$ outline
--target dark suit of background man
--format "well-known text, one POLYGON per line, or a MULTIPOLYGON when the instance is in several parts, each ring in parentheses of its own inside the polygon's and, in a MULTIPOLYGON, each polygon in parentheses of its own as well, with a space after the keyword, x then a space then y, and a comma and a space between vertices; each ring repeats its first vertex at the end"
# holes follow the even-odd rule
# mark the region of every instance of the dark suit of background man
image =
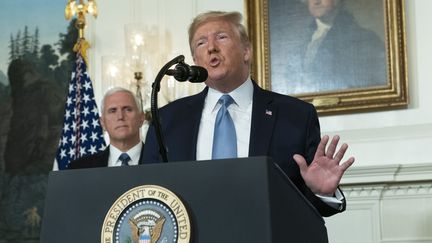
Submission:
MULTIPOLYGON (((237 136, 237 157, 260 156, 271 156, 286 173, 300 190, 313 204, 323 216, 329 216, 345 209, 345 201, 342 194, 337 188, 344 171, 354 162, 354 158, 348 159, 345 163, 339 164, 347 148, 346 143, 336 152, 339 137, 335 136, 326 150, 329 137, 325 135, 320 143, 319 123, 316 112, 313 106, 300 100, 261 89, 250 78, 249 74, 252 57, 252 49, 245 28, 241 23, 242 15, 236 12, 209 12, 197 16, 189 29, 189 42, 194 62, 208 70, 209 75, 206 81, 207 86, 201 93, 172 102, 160 110, 161 123, 170 161, 206 160, 211 159, 216 114, 220 106, 217 101, 224 94, 229 94, 235 102, 227 108, 235 125, 235 132, 237 136)), ((146 141, 144 156, 146 161, 155 161, 160 159, 154 128, 150 127, 146 141)))
POLYGON ((121 162, 119 158, 122 153, 127 153, 130 158, 127 165, 136 165, 142 163, 143 144, 140 138, 140 129, 143 124, 145 117, 143 111, 139 107, 139 102, 132 92, 123 88, 117 87, 108 90, 105 94, 102 101, 101 110, 102 110, 100 120, 102 126, 109 136, 110 144, 105 150, 96 154, 84 157, 72 162, 69 168, 73 169, 80 168, 105 167, 108 166, 121 166, 121 162))

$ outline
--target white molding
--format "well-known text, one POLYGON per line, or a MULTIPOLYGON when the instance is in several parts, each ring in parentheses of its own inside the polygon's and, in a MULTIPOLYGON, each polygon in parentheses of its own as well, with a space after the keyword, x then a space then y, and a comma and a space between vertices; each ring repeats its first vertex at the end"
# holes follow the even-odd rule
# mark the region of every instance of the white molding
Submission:
POLYGON ((423 238, 411 238, 393 239, 385 239, 381 240, 381 243, 432 243, 432 237, 427 237, 423 238))
POLYGON ((367 186, 360 185, 358 186, 341 186, 342 189, 344 194, 349 201, 354 200, 358 201, 363 200, 380 200, 382 197, 383 192, 387 186, 383 185, 379 185, 367 186))
POLYGON ((388 187, 384 190, 383 195, 386 199, 391 198, 398 198, 402 199, 415 198, 432 198, 432 184, 428 183, 419 183, 413 184, 409 183, 411 184, 398 184, 392 185, 388 187))
POLYGON ((411 182, 432 181, 432 162, 425 164, 418 164, 400 165, 402 164, 389 165, 371 166, 353 167, 346 171, 341 181, 342 186, 346 185, 369 184, 386 183, 390 183, 411 182))
POLYGON ((351 185, 341 186, 342 189, 346 197, 350 200, 362 201, 365 200, 379 200, 391 198, 400 198, 404 199, 411 198, 432 198, 432 183, 424 181, 418 181, 420 182, 396 184, 390 183, 392 184, 356 185, 351 185))
POLYGON ((371 166, 353 167, 347 170, 344 175, 341 181, 341 185, 348 184, 378 183, 382 182, 395 181, 395 176, 399 170, 400 165, 383 165, 381 166, 371 166))
POLYGON ((398 181, 413 181, 428 180, 432 180, 432 161, 431 163, 425 164, 424 164, 402 165, 398 174, 396 175, 395 180, 398 181))

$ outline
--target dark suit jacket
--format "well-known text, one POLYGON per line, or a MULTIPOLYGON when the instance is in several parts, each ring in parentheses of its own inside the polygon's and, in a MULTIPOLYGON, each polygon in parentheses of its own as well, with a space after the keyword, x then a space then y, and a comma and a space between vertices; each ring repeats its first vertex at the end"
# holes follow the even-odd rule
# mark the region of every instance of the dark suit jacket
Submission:
MULTIPOLYGON (((68 169, 90 168, 101 167, 107 167, 108 165, 109 151, 109 146, 107 146, 105 150, 92 155, 85 156, 78 159, 70 163, 68 169)), ((143 161, 144 148, 141 150, 140 158, 138 164, 143 164, 144 159, 143 161)), ((145 147, 143 143, 143 148, 145 147)))
MULTIPOLYGON (((312 105, 292 97, 282 95, 261 89, 254 83, 252 118, 249 151, 249 156, 271 156, 300 190, 311 202, 324 217, 340 212, 328 206, 315 196, 306 186, 300 174, 299 169, 292 157, 297 153, 303 155, 309 163, 312 160, 320 140, 320 129, 316 111, 312 105)), ((168 158, 169 162, 196 160, 196 150, 198 131, 205 99, 209 88, 205 88, 201 93, 177 100, 160 109, 160 115, 162 131, 168 152, 168 158)), ((161 161, 154 128, 150 126, 147 136, 144 151, 144 161, 161 161)), ((341 212, 345 209, 345 203, 341 212)))

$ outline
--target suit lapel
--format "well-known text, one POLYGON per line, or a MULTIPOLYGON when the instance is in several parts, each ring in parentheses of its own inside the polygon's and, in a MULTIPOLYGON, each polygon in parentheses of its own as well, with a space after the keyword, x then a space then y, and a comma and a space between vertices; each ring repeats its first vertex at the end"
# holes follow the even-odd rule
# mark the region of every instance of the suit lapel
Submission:
POLYGON ((143 157, 144 159, 144 142, 142 142, 142 146, 139 159, 138 164, 144 164, 143 157))
POLYGON ((268 155, 270 144, 271 139, 273 132, 274 125, 277 115, 277 107, 274 102, 274 98, 266 91, 262 89, 253 81, 254 87, 253 102, 252 115, 251 128, 249 150, 249 156, 257 156, 268 155))
POLYGON ((178 141, 177 146, 181 149, 174 149, 179 153, 184 153, 182 158, 192 158, 192 160, 196 160, 196 153, 197 141, 200 123, 205 100, 208 90, 207 86, 203 91, 192 97, 188 100, 187 107, 184 111, 182 120, 187 123, 181 128, 186 128, 181 131, 181 141, 178 141))

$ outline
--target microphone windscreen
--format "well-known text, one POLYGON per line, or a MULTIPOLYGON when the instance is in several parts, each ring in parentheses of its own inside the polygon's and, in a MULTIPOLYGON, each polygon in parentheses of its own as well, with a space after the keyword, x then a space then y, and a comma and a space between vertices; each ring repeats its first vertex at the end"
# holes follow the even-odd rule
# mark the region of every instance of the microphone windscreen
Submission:
POLYGON ((199 66, 190 66, 191 73, 190 76, 189 81, 193 83, 199 83, 203 82, 207 80, 208 74, 207 70, 203 67, 199 66))

